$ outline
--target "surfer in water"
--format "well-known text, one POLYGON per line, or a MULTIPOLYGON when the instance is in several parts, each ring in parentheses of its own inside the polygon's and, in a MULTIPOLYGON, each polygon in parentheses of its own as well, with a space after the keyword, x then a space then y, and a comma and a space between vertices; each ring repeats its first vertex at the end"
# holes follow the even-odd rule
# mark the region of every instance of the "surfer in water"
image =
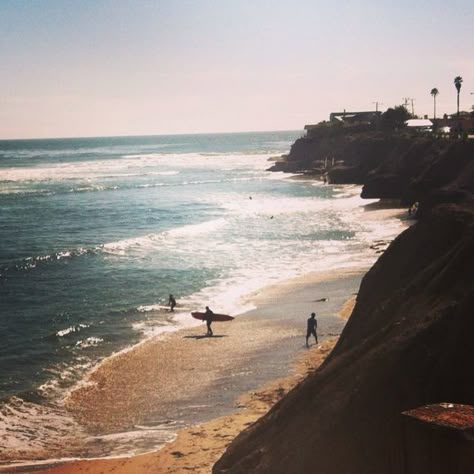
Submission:
POLYGON ((206 305, 205 318, 205 319, 207 327, 207 336, 213 336, 213 332, 211 328, 211 326, 213 319, 213 311, 207 306, 206 305))
POLYGON ((176 305, 176 301, 172 294, 170 294, 168 303, 170 306, 170 311, 173 312, 176 305))
POLYGON ((316 316, 314 312, 313 311, 310 318, 308 318, 307 323, 306 345, 307 349, 309 346, 308 341, 310 336, 313 335, 315 338, 316 344, 318 344, 318 340, 316 331, 317 325, 317 321, 315 317, 316 316))

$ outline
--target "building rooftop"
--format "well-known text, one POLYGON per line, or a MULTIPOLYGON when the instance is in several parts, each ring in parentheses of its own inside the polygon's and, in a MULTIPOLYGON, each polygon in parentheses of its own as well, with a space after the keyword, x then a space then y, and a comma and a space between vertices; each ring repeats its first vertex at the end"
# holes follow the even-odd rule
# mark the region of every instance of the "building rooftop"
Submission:
POLYGON ((409 127, 417 127, 428 128, 433 126, 433 122, 431 120, 425 119, 410 119, 405 122, 408 128, 409 127))
POLYGON ((440 404, 429 405, 403 412, 404 415, 422 422, 444 428, 472 435, 474 434, 474 406, 470 405, 466 405, 449 403, 438 403, 440 404))

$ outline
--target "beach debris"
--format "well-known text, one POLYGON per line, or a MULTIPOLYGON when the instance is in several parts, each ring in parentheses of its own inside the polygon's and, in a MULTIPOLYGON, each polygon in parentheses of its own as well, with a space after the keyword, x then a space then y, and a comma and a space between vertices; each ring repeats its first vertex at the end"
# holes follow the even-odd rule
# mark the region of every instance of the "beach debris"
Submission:
POLYGON ((325 297, 326 298, 322 298, 314 300, 312 301, 314 302, 324 302, 328 301, 329 298, 325 297))
POLYGON ((170 455, 172 455, 176 457, 182 457, 186 455, 180 451, 174 451, 170 453, 172 454, 170 455))

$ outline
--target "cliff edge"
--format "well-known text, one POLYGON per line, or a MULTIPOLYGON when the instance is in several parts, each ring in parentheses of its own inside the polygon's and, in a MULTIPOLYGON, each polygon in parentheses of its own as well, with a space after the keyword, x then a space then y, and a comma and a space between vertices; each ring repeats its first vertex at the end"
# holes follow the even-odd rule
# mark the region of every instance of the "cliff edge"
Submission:
POLYGON ((267 415, 237 437, 214 467, 213 473, 257 473, 374 474, 403 472, 403 438, 401 412, 422 405, 440 402, 474 404, 474 380, 472 376, 474 315, 474 206, 469 202, 462 205, 449 204, 435 207, 425 214, 421 220, 401 234, 389 247, 363 279, 355 308, 334 350, 324 364, 276 405, 267 415))
POLYGON ((362 198, 399 199, 402 205, 410 206, 416 202, 420 202, 420 214, 439 203, 459 203, 471 199, 474 192, 474 140, 454 140, 432 136, 411 136, 400 134, 377 132, 331 134, 326 131, 315 136, 302 137, 293 144, 287 157, 269 169, 273 171, 293 172, 324 176, 330 184, 363 184, 362 198))

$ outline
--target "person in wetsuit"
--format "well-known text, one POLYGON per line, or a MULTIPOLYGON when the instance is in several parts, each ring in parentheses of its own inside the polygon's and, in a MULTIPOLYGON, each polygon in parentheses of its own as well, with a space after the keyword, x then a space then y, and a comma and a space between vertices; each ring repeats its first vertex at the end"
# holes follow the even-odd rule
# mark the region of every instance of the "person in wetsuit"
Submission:
POLYGON ((169 300, 168 304, 170 305, 170 311, 173 312, 176 305, 176 301, 172 294, 169 295, 169 300))
POLYGON ((207 336, 212 336, 213 334, 213 330, 212 332, 211 325, 213 320, 212 317, 214 313, 213 312, 208 306, 206 306, 205 317, 205 319, 207 327, 207 336))
POLYGON ((308 341, 310 336, 313 335, 315 338, 316 344, 318 344, 318 339, 316 330, 317 328, 317 321, 315 317, 316 316, 314 311, 309 319, 308 317, 307 324, 306 345, 309 349, 309 346, 308 341))

